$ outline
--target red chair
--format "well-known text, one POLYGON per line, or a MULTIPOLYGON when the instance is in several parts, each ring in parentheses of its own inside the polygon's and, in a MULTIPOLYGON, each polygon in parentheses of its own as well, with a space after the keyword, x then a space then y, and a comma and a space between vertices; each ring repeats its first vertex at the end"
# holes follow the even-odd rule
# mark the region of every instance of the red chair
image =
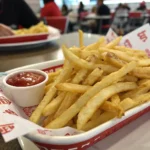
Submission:
POLYGON ((129 14, 129 18, 140 18, 142 15, 142 13, 140 12, 130 12, 129 14))
POLYGON ((60 17, 47 17, 45 18, 48 25, 49 25, 58 29, 59 29, 62 34, 67 32, 68 25, 68 21, 67 17, 62 16, 60 17))

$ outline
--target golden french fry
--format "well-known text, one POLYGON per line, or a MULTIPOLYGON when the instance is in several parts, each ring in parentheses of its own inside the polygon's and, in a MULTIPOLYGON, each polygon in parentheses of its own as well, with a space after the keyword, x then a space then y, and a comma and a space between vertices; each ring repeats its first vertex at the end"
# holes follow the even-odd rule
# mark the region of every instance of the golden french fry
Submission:
POLYGON ((83 37, 83 33, 80 29, 78 32, 79 32, 79 44, 81 48, 84 46, 83 37))
POLYGON ((89 90, 81 96, 80 97, 76 102, 63 113, 57 118, 47 125, 46 128, 60 128, 64 126, 75 116, 77 115, 77 114, 80 110, 88 101, 90 99, 96 94, 103 89, 108 86, 114 83, 115 82, 119 81, 119 79, 126 75, 126 74, 130 72, 136 67, 137 63, 133 61, 127 64, 119 70, 107 76, 99 82, 97 83, 89 90))
POLYGON ((125 98, 125 99, 121 101, 119 105, 121 106, 124 111, 128 110, 134 107, 135 105, 136 107, 136 102, 134 101, 130 98, 125 98))
POLYGON ((49 122, 51 122, 53 119, 53 115, 54 114, 50 115, 44 119, 43 123, 43 127, 47 126, 49 122))
POLYGON ((71 73, 73 69, 73 68, 68 61, 66 61, 63 68, 64 68, 63 71, 62 70, 60 74, 57 78, 53 83, 51 87, 44 97, 43 99, 37 107, 32 114, 30 118, 30 122, 31 121, 35 123, 39 123, 38 122, 42 114, 43 109, 47 106, 48 103, 52 100, 55 95, 57 91, 57 88, 56 90, 55 85, 61 82, 67 81, 65 80, 68 79, 71 74, 71 73))
POLYGON ((116 50, 103 47, 102 46, 99 50, 100 53, 108 52, 112 52, 113 53, 120 59, 126 62, 137 61, 138 61, 138 58, 134 57, 133 57, 129 55, 125 52, 120 51, 116 50))
POLYGON ((138 67, 134 69, 132 73, 132 75, 133 75, 139 78, 143 78, 150 79, 150 67, 138 67))
POLYGON ((105 42, 105 38, 103 36, 98 40, 99 41, 86 47, 84 50, 85 51, 97 50, 99 47, 100 46, 105 42))
POLYGON ((62 102, 60 106, 56 112, 54 118, 57 118, 59 116, 66 110, 77 100, 78 96, 78 94, 71 93, 67 93, 67 94, 62 102))
POLYGON ((108 44, 107 43, 106 48, 113 48, 117 45, 118 45, 122 38, 123 37, 119 37, 117 38, 108 44))
POLYGON ((103 111, 99 109, 93 114, 93 117, 92 115, 91 120, 94 120, 98 118, 99 116, 100 118, 100 114, 101 115, 103 111))
POLYGON ((59 93, 61 94, 59 95, 47 105, 44 109, 42 114, 44 115, 42 116, 46 116, 51 115, 56 112, 64 98, 66 94, 66 92, 61 92, 63 93, 59 93))
POLYGON ((126 82, 137 82, 138 80, 138 78, 134 76, 129 75, 125 75, 127 76, 124 76, 123 81, 126 82))
POLYGON ((100 58, 99 52, 97 50, 94 50, 90 51, 83 51, 77 52, 81 54, 77 55, 78 56, 79 56, 83 59, 85 59, 90 56, 95 55, 99 58, 100 58))
POLYGON ((147 93, 150 89, 150 81, 147 81, 147 82, 138 87, 137 89, 129 91, 130 92, 127 92, 121 96, 121 99, 130 98, 134 99, 135 98, 142 94, 143 94, 147 93))
POLYGON ((97 68, 91 72, 92 73, 88 75, 88 76, 83 83, 85 85, 92 85, 99 80, 103 73, 103 70, 99 69, 101 68, 97 68))
POLYGON ((150 92, 144 94, 137 96, 139 97, 134 98, 134 100, 138 106, 139 105, 142 104, 148 101, 150 101, 150 92))
POLYGON ((107 52, 105 56, 105 60, 109 63, 115 66, 120 68, 126 64, 126 62, 118 58, 115 54, 111 52, 107 52))
POLYGON ((144 84, 150 80, 148 79, 142 79, 138 81, 138 85, 140 86, 144 84))
POLYGON ((75 76, 72 80, 72 83, 77 84, 81 83, 85 78, 88 73, 88 70, 84 69, 82 69, 78 71, 75 76))
POLYGON ((64 46, 62 47, 64 55, 66 58, 67 59, 75 65, 79 67, 79 68, 83 68, 91 70, 95 69, 97 66, 95 64, 85 61, 87 60, 82 59, 75 55, 64 46))
POLYGON ((81 48, 69 48, 70 51, 79 57, 81 57, 81 52, 82 52, 81 48))
POLYGON ((150 66, 150 59, 142 59, 144 60, 140 60, 139 59, 138 64, 140 67, 145 67, 150 66))
POLYGON ((85 131, 87 131, 93 128, 106 122, 114 118, 115 118, 115 114, 111 112, 105 112, 103 113, 97 118, 90 121, 84 126, 82 130, 85 131))
POLYGON ((116 94, 112 96, 110 100, 111 100, 112 103, 118 105, 120 102, 120 98, 118 94, 116 94))
POLYGON ((81 110, 78 115, 77 125, 77 129, 81 130, 83 127, 89 120, 95 112, 97 109, 98 108, 108 99, 113 95, 121 92, 131 90, 136 88, 138 86, 133 82, 125 82, 121 83, 117 83, 107 87, 103 89, 91 99, 87 102, 87 103, 81 110))
POLYGON ((58 90, 63 91, 75 93, 84 93, 91 88, 91 86, 85 85, 76 84, 70 83, 59 83, 61 84, 57 84, 56 87, 58 90))
POLYGON ((124 112, 122 108, 118 105, 111 103, 113 102, 105 101, 101 106, 100 108, 105 111, 111 112, 115 113, 117 117, 121 117, 122 116, 124 112))
POLYGON ((60 69, 55 72, 48 73, 49 78, 51 78, 57 76, 61 73, 62 69, 60 69))
POLYGON ((105 64, 100 64, 96 66, 102 69, 104 73, 102 74, 106 73, 109 74, 113 72, 120 70, 119 69, 113 66, 105 64))
POLYGON ((51 83, 46 86, 45 87, 45 95, 47 93, 49 89, 52 85, 52 83, 51 83))
POLYGON ((115 46, 115 48, 114 49, 126 52, 129 54, 128 52, 130 52, 130 55, 132 52, 132 55, 143 56, 147 58, 147 53, 146 55, 145 51, 137 50, 130 48, 128 48, 124 46, 115 46))

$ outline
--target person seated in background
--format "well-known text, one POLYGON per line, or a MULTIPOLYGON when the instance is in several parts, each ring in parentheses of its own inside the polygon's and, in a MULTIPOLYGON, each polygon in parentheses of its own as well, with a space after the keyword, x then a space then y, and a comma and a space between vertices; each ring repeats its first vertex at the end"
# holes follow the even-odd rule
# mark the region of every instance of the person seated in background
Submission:
MULTIPOLYGON (((96 16, 97 9, 96 6, 94 6, 91 11, 86 17, 90 17, 91 18, 96 16)), ((96 24, 95 20, 92 19, 90 20, 85 21, 89 27, 90 25, 91 27, 96 25, 96 24)))
MULTIPOLYGON (((1 36, 3 32, 5 36, 6 33, 11 33, 9 32, 8 31, 8 27, 6 27, 6 26, 12 27, 10 28, 16 29, 20 26, 25 27, 23 28, 28 28, 32 26, 32 25, 36 25, 39 21, 33 12, 24 0, 0 0, 0 23, 4 24, 7 26, 2 25, 1 26, 2 29, 1 34, 1 36), (6 32, 3 31, 6 29, 6 32)), ((9 30, 10 32, 10 29, 9 30)))
POLYGON ((108 6, 103 3, 105 1, 103 0, 98 0, 97 3, 98 4, 97 15, 101 15, 99 16, 104 15, 110 15, 110 10, 108 6))
MULTIPOLYGON (((106 15, 110 15, 110 11, 109 7, 104 4, 104 0, 97 0, 97 4, 98 8, 97 9, 97 15, 100 16, 106 15)), ((111 24, 110 23, 110 21, 108 18, 107 20, 103 20, 102 22, 102 26, 107 25, 111 24)), ((97 25, 96 29, 91 32, 95 33, 98 33, 98 31, 100 27, 99 21, 97 21, 97 25)), ((108 29, 107 28, 105 32, 103 29, 104 33, 106 33, 108 29)))
POLYGON ((81 12, 84 12, 84 6, 83 2, 81 2, 80 1, 78 10, 78 14, 79 16, 81 12))
POLYGON ((63 16, 67 16, 69 12, 68 8, 66 4, 63 4, 62 9, 61 11, 63 16))
POLYGON ((146 11, 147 7, 146 8, 146 4, 144 0, 143 2, 141 2, 139 7, 136 9, 139 11, 146 11))
MULTIPOLYGON (((81 28, 84 32, 89 32, 93 29, 91 28, 95 28, 96 26, 96 21, 93 19, 90 19, 86 20, 82 20, 81 24, 80 22, 81 28)), ((91 11, 91 13, 90 11, 88 15, 86 15, 86 17, 93 18, 96 16, 97 7, 95 6, 94 6, 91 11)))
POLYGON ((127 9, 129 11, 132 9, 129 7, 127 3, 124 4, 124 9, 127 9))
POLYGON ((73 32, 74 30, 74 28, 78 21, 78 12, 75 10, 70 10, 70 12, 68 14, 68 22, 69 20, 68 28, 68 32, 73 32))
POLYGON ((129 9, 125 8, 127 7, 125 6, 124 5, 120 3, 116 9, 114 18, 112 23, 111 28, 113 28, 113 30, 114 30, 120 35, 122 35, 124 31, 122 30, 124 29, 126 24, 127 24, 128 20, 129 9))
POLYGON ((57 17, 62 16, 61 13, 60 9, 59 8, 55 2, 53 1, 55 0, 44 0, 44 4, 45 4, 43 8, 41 10, 41 17, 57 17))

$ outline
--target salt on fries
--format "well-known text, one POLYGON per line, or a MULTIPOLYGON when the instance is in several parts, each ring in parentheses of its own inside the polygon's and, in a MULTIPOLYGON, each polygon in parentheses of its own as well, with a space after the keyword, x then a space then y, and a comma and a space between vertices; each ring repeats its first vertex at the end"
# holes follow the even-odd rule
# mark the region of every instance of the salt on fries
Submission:
POLYGON ((79 130, 87 131, 107 121, 116 117, 120 118, 126 111, 144 103, 150 100, 150 92, 149 94, 150 87, 150 61, 147 56, 145 52, 124 47, 125 46, 118 46, 121 39, 121 37, 116 38, 115 40, 110 43, 106 44, 106 41, 104 37, 101 37, 97 42, 87 46, 84 46, 83 39, 83 32, 79 30, 79 47, 74 47, 68 48, 65 46, 62 47, 65 58, 64 65, 62 69, 54 73, 49 73, 49 79, 45 88, 45 95, 43 99, 29 119, 35 123, 39 122, 42 116, 46 117, 42 123, 45 128, 55 129, 67 126, 70 126, 79 130))

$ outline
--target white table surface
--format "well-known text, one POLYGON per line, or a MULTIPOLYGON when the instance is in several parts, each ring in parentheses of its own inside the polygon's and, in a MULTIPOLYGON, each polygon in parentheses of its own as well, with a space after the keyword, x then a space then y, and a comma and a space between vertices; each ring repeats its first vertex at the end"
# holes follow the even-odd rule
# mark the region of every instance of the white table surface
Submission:
POLYGON ((100 16, 96 15, 98 16, 91 16, 93 17, 89 16, 85 17, 85 19, 95 19, 99 20, 104 19, 111 19, 111 16, 109 15, 104 15, 100 16))
POLYGON ((121 129, 117 131, 111 135, 107 137, 93 146, 87 150, 150 150, 150 112, 146 114, 142 116, 133 122, 125 126, 121 129))

